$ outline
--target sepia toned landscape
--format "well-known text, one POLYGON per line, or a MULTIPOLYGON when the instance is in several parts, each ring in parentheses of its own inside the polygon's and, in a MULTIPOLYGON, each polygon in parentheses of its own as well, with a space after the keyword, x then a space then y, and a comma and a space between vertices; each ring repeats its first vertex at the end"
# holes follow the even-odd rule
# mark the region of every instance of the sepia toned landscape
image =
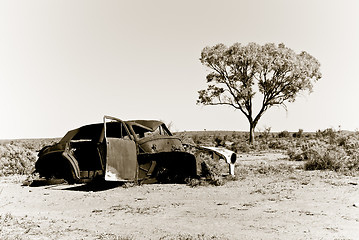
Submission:
POLYGON ((359 134, 354 132, 345 132, 329 129, 313 133, 304 133, 300 131, 294 133, 284 132, 277 133, 265 132, 259 133, 256 145, 250 146, 246 143, 247 133, 233 132, 188 132, 176 133, 184 142, 201 145, 224 146, 239 151, 234 177, 220 175, 226 168, 225 162, 208 162, 213 174, 211 179, 201 180, 190 180, 185 184, 146 184, 103 182, 70 185, 58 180, 30 185, 33 179, 31 173, 36 156, 36 148, 57 140, 19 140, 1 143, 0 214, 0 239, 247 239, 355 239, 359 233, 359 184, 357 147, 359 143, 359 134))
POLYGON ((75 0, 48 1, 40 0, 0 0, 0 92, 1 111, 0 130, 0 240, 163 240, 302 239, 359 240, 359 114, 355 107, 359 102, 358 60, 359 52, 359 1, 311 0, 292 1, 280 0, 222 0, 171 1, 75 0))

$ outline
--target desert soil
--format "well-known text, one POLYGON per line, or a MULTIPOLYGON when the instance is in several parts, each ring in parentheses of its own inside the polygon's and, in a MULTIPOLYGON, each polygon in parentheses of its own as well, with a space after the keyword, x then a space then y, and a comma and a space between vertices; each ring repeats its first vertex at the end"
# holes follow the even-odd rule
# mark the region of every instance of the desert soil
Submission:
POLYGON ((0 239, 359 239, 359 178, 327 171, 305 171, 295 167, 304 163, 287 161, 282 153, 267 153, 256 155, 241 155, 237 168, 240 175, 238 180, 228 182, 222 186, 201 186, 193 187, 183 184, 152 184, 126 187, 114 185, 98 186, 78 184, 74 185, 59 184, 34 187, 22 186, 23 178, 17 176, 0 178, 0 239), (293 171, 286 170, 288 165, 293 166, 293 171), (263 169, 258 171, 253 169, 263 169))

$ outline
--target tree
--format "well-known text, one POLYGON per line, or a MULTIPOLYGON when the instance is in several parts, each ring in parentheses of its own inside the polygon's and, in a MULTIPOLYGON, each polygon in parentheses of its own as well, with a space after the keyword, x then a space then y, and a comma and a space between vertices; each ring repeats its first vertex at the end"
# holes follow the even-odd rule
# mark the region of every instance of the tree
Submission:
POLYGON ((199 97, 196 104, 211 105, 228 105, 238 110, 244 114, 249 122, 249 142, 254 144, 254 131, 259 120, 268 109, 273 106, 280 105, 286 108, 285 102, 294 102, 298 94, 304 91, 312 92, 313 83, 321 78, 320 67, 320 63, 311 55, 304 51, 298 54, 281 43, 277 46, 272 43, 267 43, 262 46, 255 43, 249 43, 247 46, 236 43, 229 47, 222 44, 218 44, 212 47, 206 47, 202 50, 200 60, 202 64, 211 70, 207 77, 207 89, 198 91, 199 97), (256 93, 262 94, 261 103, 255 116, 253 111, 253 100, 256 93))

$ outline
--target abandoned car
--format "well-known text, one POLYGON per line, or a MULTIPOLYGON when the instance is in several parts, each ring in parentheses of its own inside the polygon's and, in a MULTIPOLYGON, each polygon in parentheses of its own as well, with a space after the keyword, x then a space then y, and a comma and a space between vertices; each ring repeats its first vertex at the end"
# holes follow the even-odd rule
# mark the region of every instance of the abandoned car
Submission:
POLYGON ((61 178, 66 180, 71 183, 76 182, 84 182, 98 178, 110 181, 124 181, 147 180, 151 179, 155 182, 178 181, 182 181, 188 177, 197 177, 197 166, 195 156, 187 152, 185 152, 181 141, 171 133, 163 122, 152 120, 145 120, 123 121, 117 118, 108 116, 104 116, 102 123, 87 125, 70 131, 56 144, 42 148, 39 152, 37 161, 35 165, 35 172, 39 173, 40 177, 51 178, 61 178))
MULTIPOLYGON (((154 120, 141 120, 125 121, 109 116, 104 116, 103 122, 84 126, 70 131, 56 144, 42 148, 39 152, 37 161, 35 165, 35 172, 47 179, 64 179, 70 183, 91 181, 95 179, 103 179, 107 181, 132 181, 155 182, 182 182, 187 178, 195 178, 200 176, 203 162, 198 158, 199 154, 192 154, 186 151, 180 139, 172 134, 163 122, 154 120)), ((200 146, 193 146, 198 150, 197 153, 205 151, 210 153, 215 160, 223 159, 228 163, 230 175, 234 175, 234 167, 236 160, 236 154, 228 149, 200 146)))

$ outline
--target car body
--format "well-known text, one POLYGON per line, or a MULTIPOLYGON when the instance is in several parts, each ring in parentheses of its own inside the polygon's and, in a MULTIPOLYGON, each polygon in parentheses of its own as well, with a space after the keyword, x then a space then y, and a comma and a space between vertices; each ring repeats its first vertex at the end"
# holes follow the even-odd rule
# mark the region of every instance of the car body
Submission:
POLYGON ((84 126, 70 131, 56 144, 42 148, 39 152, 37 161, 35 165, 35 172, 39 173, 40 177, 51 178, 62 178, 70 182, 84 182, 99 178, 109 181, 128 181, 145 180, 154 182, 181 181, 188 177, 197 177, 197 165, 195 156, 185 151, 180 139, 172 135, 172 134, 163 122, 155 120, 143 120, 123 121, 117 118, 104 115, 103 122, 84 126))

